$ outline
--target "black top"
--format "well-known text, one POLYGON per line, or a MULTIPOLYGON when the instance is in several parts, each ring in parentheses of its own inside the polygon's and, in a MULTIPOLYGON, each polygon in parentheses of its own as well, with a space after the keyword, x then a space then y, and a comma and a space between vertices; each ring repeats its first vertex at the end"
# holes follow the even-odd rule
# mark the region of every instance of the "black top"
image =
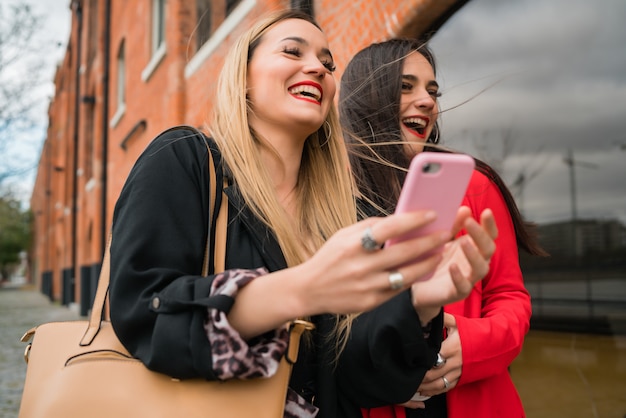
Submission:
MULTIPOLYGON (((120 340, 133 355, 140 359, 151 369, 179 378, 202 377, 215 380, 211 363, 211 347, 203 329, 207 308, 212 302, 209 296, 213 276, 203 277, 201 273, 209 221, 209 192, 211 187, 207 162, 207 150, 203 139, 192 130, 179 129, 167 131, 153 140, 139 158, 128 176, 114 211, 111 251, 111 276, 110 299, 112 324, 120 340), (156 295, 160 304, 152 303, 156 295)), ((436 318, 429 339, 424 339, 408 290, 370 312, 362 314, 355 322, 347 346, 338 363, 334 364, 334 344, 326 338, 334 324, 334 315, 322 315, 312 319, 317 326, 310 344, 303 339, 298 361, 293 370, 290 387, 313 401, 320 409, 319 418, 361 418, 359 408, 404 402, 412 396, 427 370, 434 364, 441 340, 442 316, 436 318)), ((270 272, 285 268, 287 263, 274 236, 261 221, 254 217, 237 192, 235 184, 225 189, 229 201, 229 217, 227 237, 226 269, 266 267, 270 272)), ((221 157, 214 142, 209 139, 217 169, 217 185, 222 183, 221 157)))

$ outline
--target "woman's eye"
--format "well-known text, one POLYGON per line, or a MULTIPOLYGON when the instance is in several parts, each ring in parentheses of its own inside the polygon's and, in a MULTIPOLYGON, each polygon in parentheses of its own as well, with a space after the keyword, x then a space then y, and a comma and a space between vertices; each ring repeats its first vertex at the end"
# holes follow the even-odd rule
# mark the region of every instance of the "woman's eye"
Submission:
POLYGON ((336 70, 336 65, 331 61, 322 61, 323 66, 330 72, 332 73, 333 72, 336 70))
POLYGON ((429 95, 430 95, 435 98, 437 98, 441 97, 441 93, 439 91, 435 90, 431 91, 429 91, 429 95))
MULTIPOLYGON (((282 52, 288 55, 290 55, 299 58, 303 56, 302 52, 299 48, 295 47, 283 47, 283 48, 282 52)), ((336 66, 332 60, 326 60, 322 59, 321 62, 324 67, 330 72, 334 72, 336 68, 336 66)))
POLYGON ((285 47, 283 50, 284 53, 298 57, 302 56, 301 55, 301 53, 299 49, 297 48, 293 48, 285 47))
POLYGON ((409 83, 407 83, 403 82, 401 87, 403 91, 409 91, 411 90, 413 86, 409 83))

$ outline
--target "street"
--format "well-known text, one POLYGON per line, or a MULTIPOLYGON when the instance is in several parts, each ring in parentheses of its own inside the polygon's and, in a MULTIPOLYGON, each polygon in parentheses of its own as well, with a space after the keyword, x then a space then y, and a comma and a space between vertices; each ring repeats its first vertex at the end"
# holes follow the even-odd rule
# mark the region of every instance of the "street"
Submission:
MULTIPOLYGON (((526 338, 522 352, 511 365, 510 370, 525 407, 528 418, 550 418, 560 416, 571 418, 626 418, 626 335, 592 335, 588 334, 531 330, 526 338)), ((45 322, 81 319, 77 311, 50 302, 42 293, 32 288, 0 288, 0 399, 0 418, 17 418, 26 369, 23 355, 25 344, 19 340, 24 332, 34 326, 45 322)))
POLYGON ((26 344, 19 341, 25 332, 32 327, 44 322, 74 320, 80 319, 78 313, 66 307, 51 303, 48 298, 36 290, 25 288, 0 288, 0 418, 12 418, 17 417, 26 370, 26 365, 23 355, 26 344))

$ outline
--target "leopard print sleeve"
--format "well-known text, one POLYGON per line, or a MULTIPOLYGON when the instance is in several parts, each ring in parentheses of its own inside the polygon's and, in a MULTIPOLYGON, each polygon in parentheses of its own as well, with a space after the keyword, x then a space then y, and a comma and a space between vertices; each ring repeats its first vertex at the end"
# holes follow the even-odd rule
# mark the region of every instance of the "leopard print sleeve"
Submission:
MULTIPOLYGON (((226 313, 210 307, 204 327, 205 331, 212 347, 213 365, 214 372, 219 379, 223 380, 235 378, 240 379, 247 379, 272 376, 276 371, 288 344, 288 334, 286 329, 280 329, 266 333, 250 341, 243 340, 236 330, 232 328, 228 322, 226 313)), ((266 269, 260 268, 255 270, 245 270, 241 269, 229 270, 216 276, 212 284, 211 295, 227 295, 234 298, 240 289, 254 279, 267 273, 266 269)), ((284 418, 315 418, 319 409, 306 401, 293 390, 289 389, 287 395, 284 418)))
MULTIPOLYGON (((266 333, 249 341, 245 341, 229 324, 226 313, 209 307, 205 330, 212 348, 213 368, 217 377, 221 380, 233 379, 247 379, 272 376, 276 371, 288 344, 288 335, 286 329, 281 329, 266 333)), ((241 269, 229 270, 216 276, 211 289, 211 295, 225 295, 236 298, 237 291, 255 278, 268 273, 264 268, 253 270, 245 270, 241 269)))

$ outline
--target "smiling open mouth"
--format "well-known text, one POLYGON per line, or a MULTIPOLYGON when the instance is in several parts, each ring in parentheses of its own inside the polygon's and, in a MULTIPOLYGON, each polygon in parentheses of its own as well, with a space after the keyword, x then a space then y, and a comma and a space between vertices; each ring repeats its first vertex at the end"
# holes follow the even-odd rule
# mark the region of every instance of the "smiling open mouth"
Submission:
POLYGON ((416 117, 409 117, 402 120, 402 124, 410 130, 414 131, 421 135, 425 135, 425 130, 428 124, 428 119, 416 117))
POLYGON ((299 85, 289 89, 289 93, 295 96, 298 96, 309 99, 312 99, 319 103, 322 97, 321 91, 315 87, 310 85, 299 85))

